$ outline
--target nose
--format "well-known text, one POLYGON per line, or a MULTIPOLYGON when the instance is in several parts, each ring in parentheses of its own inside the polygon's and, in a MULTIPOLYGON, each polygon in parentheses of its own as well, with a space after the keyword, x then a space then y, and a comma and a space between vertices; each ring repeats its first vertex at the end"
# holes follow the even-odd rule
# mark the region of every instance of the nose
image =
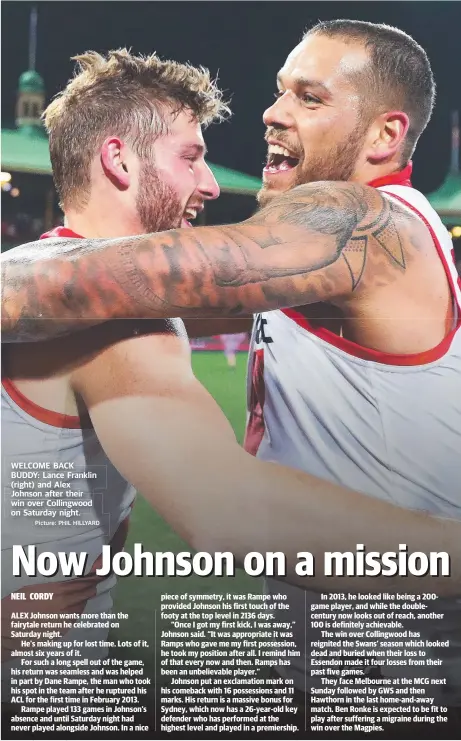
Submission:
POLYGON ((213 200, 218 198, 220 194, 220 188, 212 171, 205 161, 200 169, 200 173, 198 181, 198 189, 202 197, 206 200, 213 200))
POLYGON ((272 105, 263 113, 263 122, 267 127, 280 128, 290 128, 293 124, 294 120, 292 107, 294 107, 290 92, 288 89, 284 94, 277 98, 273 105, 272 105))

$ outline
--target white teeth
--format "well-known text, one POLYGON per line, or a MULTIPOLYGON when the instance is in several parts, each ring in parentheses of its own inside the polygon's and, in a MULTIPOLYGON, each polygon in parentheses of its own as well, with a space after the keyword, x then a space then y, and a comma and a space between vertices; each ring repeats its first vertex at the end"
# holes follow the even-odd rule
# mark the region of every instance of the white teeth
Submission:
POLYGON ((268 153, 271 154, 278 154, 287 157, 293 157, 293 155, 286 149, 278 145, 276 145, 270 144, 268 148, 268 153))
POLYGON ((189 219, 195 219, 197 215, 197 210, 195 209, 186 209, 186 211, 184 213, 185 217, 189 219))

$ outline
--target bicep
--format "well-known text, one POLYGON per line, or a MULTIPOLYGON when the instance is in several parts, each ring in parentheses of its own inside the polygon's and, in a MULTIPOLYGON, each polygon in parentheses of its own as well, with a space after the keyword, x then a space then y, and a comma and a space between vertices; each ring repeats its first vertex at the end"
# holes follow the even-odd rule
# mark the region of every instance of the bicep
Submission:
POLYGON ((193 375, 187 342, 170 334, 155 337, 135 338, 118 344, 79 373, 74 380, 75 387, 87 407, 98 438, 111 462, 128 481, 138 489, 184 538, 192 542, 198 532, 194 525, 197 510, 207 506, 204 498, 211 496, 221 476, 232 471, 244 453, 237 443, 231 426, 215 401, 193 375), (175 497, 180 499, 181 510, 170 506, 175 497))

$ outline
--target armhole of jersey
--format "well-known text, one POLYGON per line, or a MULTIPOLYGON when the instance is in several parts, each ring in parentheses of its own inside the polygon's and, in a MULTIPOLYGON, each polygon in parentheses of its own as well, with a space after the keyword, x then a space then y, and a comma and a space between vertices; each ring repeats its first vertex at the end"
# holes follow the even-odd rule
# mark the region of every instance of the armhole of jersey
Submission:
POLYGON ((453 299, 454 313, 453 328, 448 334, 436 347, 420 353, 410 354, 392 354, 367 348, 337 335, 325 328, 314 328, 302 314, 293 309, 282 309, 282 313, 313 335, 324 341, 353 356, 387 365, 402 366, 408 366, 425 365, 437 361, 447 353, 456 333, 461 326, 461 277, 456 278, 456 267, 453 259, 453 272, 450 268, 447 256, 434 229, 428 220, 418 208, 401 196, 381 188, 379 189, 389 197, 395 199, 410 210, 424 223, 432 237, 433 242, 446 273, 453 299))
POLYGON ((431 235, 434 244, 445 271, 449 284, 453 300, 454 316, 454 328, 460 325, 461 311, 461 276, 458 277, 454 257, 454 249, 452 252, 452 266, 450 265, 448 256, 445 253, 438 237, 433 227, 421 211, 414 205, 398 194, 381 189, 381 191, 390 197, 395 199, 414 213, 424 224, 431 235))
POLYGON ((87 429, 92 428, 90 417, 82 417, 71 415, 67 415, 43 408, 26 397, 9 378, 2 377, 2 383, 3 389, 8 398, 26 414, 36 420, 50 426, 62 429, 87 429))

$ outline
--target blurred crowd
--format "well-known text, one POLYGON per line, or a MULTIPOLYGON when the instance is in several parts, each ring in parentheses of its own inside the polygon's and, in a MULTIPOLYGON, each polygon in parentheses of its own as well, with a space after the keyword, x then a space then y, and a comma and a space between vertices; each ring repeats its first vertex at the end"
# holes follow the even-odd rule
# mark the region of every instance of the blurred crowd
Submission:
POLYGON ((14 218, 3 218, 1 222, 1 234, 2 240, 18 243, 36 240, 44 230, 44 219, 39 217, 33 217, 26 213, 17 213, 14 218))

